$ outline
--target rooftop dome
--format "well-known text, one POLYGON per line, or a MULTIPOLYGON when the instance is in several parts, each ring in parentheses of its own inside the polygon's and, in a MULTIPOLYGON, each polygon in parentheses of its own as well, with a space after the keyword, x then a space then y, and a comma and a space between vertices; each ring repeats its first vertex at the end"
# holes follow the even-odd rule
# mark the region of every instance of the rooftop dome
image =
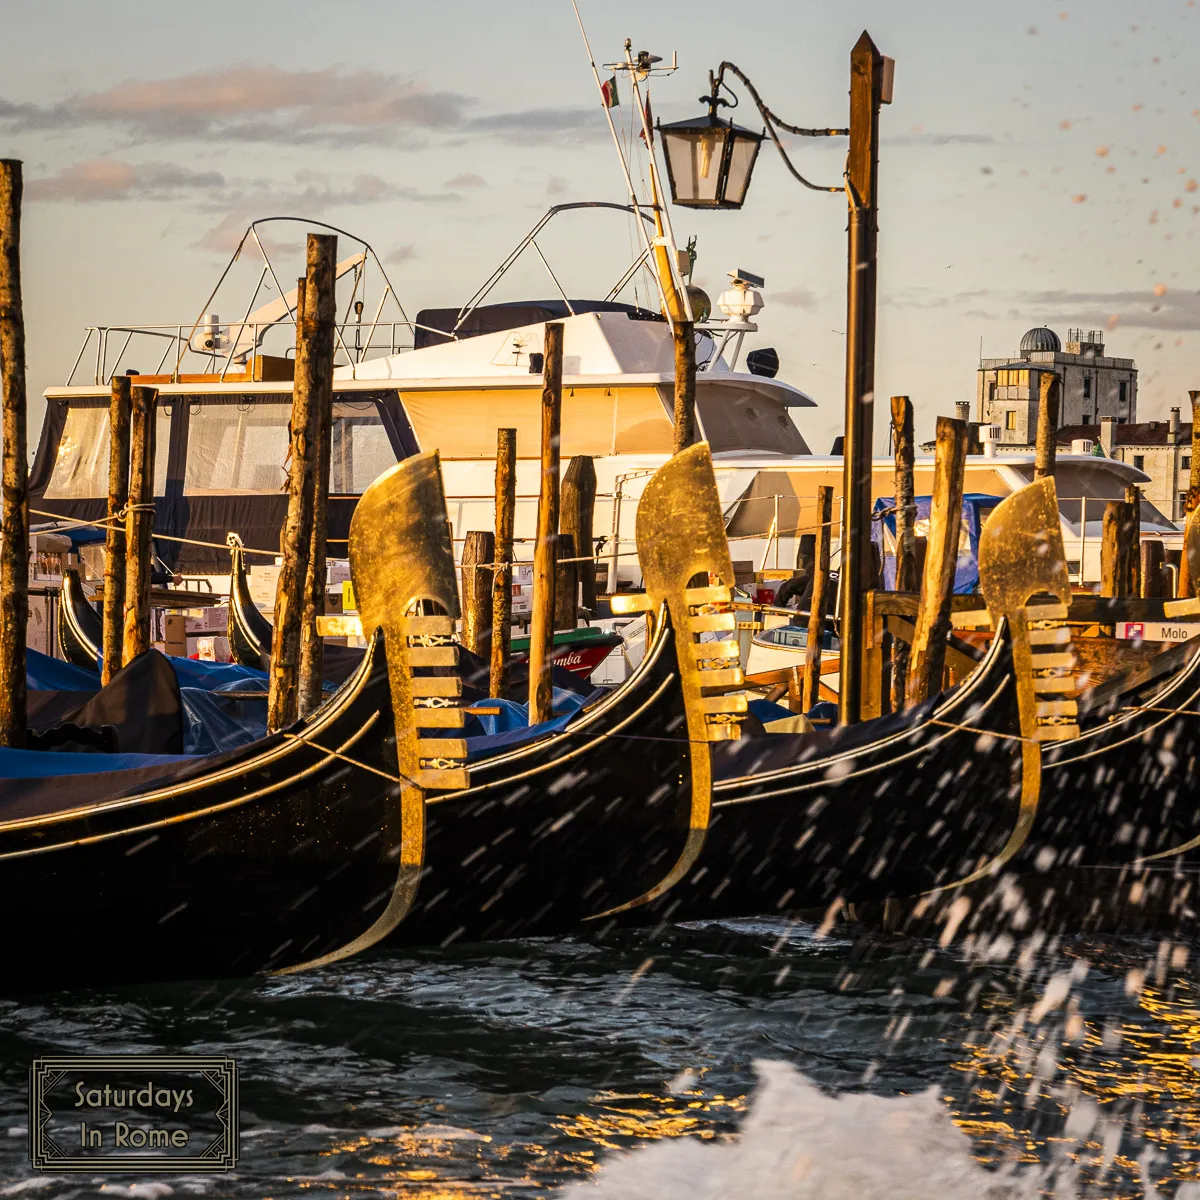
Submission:
POLYGON ((1038 327, 1028 331, 1021 340, 1019 351, 1023 354, 1034 352, 1059 352, 1063 348, 1057 334, 1047 327, 1038 327))

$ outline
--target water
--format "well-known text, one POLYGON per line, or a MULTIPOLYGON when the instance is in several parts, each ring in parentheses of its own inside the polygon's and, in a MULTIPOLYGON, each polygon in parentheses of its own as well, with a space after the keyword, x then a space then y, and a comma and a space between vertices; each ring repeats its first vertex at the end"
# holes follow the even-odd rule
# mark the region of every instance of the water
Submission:
POLYGON ((741 1195, 937 1197, 989 1195, 1190 1196, 1180 1182, 1200 1178, 1200 990, 1192 947, 1149 939, 1075 939, 1053 946, 993 944, 973 950, 864 935, 819 937, 811 926, 763 921, 411 953, 385 953, 300 976, 257 983, 112 990, 32 1002, 0 1001, 0 1196, 55 1197, 205 1195, 217 1197, 520 1196, 599 1182, 604 1197, 741 1195), (232 1176, 69 1176, 35 1175, 26 1160, 26 1071, 39 1053, 232 1053, 241 1066, 242 1159, 232 1176))

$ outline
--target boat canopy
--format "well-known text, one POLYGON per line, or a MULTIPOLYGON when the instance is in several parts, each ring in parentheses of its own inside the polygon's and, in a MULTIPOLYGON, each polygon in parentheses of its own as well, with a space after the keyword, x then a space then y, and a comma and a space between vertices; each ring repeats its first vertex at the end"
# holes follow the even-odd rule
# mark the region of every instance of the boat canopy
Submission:
POLYGON ((633 319, 666 323, 662 314, 621 302, 586 300, 542 300, 488 305, 474 308, 463 318, 463 309, 446 308, 424 309, 417 313, 414 332, 414 350, 443 343, 453 338, 463 339, 489 333, 501 332, 590 312, 620 312, 633 319))

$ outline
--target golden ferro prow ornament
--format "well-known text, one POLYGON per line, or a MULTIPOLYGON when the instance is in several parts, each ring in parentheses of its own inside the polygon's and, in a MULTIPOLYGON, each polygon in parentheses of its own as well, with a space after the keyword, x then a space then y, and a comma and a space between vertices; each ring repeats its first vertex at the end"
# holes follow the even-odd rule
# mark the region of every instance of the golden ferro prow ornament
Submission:
POLYGON ((462 737, 461 680, 455 675, 417 675, 418 668, 457 667, 458 652, 453 625, 459 614, 459 596, 439 458, 436 451, 412 456, 383 474, 365 491, 355 510, 349 535, 349 558, 363 635, 370 639, 378 629, 383 631, 395 728, 403 833, 402 863, 414 873, 413 888, 423 862, 424 832, 424 791, 467 788, 466 743, 462 737))
POLYGON ((1077 690, 1067 617, 1071 592, 1054 477, 1044 477, 1008 496, 991 512, 981 530, 978 551, 980 583, 991 624, 999 636, 1005 625, 1011 648, 1020 723, 1022 775, 1017 820, 1004 847, 983 866, 948 887, 970 883, 997 871, 1023 846, 1033 825, 1039 801, 1042 769, 1040 743, 1079 737, 1077 702, 1063 697, 1077 690), (1032 598, 1053 596, 1058 603, 1030 605, 1032 598))
POLYGON ((667 877, 652 890, 621 908, 629 908, 659 896, 686 874, 700 853, 711 815, 712 767, 708 743, 739 738, 747 704, 745 695, 720 694, 744 684, 736 640, 700 640, 703 634, 733 633, 736 621, 731 606, 734 575, 708 443, 697 443, 674 456, 657 471, 644 490, 638 506, 636 522, 637 551, 645 593, 613 596, 613 613, 646 612, 648 644, 656 624, 668 615, 674 631, 677 661, 684 698, 692 785, 688 838, 681 856, 667 877))

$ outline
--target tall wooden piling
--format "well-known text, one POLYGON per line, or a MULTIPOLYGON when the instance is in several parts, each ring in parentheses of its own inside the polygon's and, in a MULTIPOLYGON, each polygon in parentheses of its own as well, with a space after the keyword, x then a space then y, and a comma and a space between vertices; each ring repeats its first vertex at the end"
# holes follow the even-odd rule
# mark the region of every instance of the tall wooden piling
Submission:
POLYGON ((679 320, 673 324, 675 380, 673 420, 674 428, 673 453, 677 454, 692 444, 695 439, 695 402, 696 370, 694 324, 689 321, 679 320))
POLYGON ((543 388, 541 410, 541 478, 538 507, 533 579, 533 607, 531 619, 529 657, 529 721, 531 725, 549 719, 552 714, 551 662, 555 609, 555 565, 560 493, 560 436, 561 422, 563 325, 552 322, 545 325, 543 388))
POLYGON ((333 235, 308 235, 305 278, 297 283, 297 338, 292 411, 287 513, 281 541, 282 564, 277 585, 268 698, 268 728, 274 732, 294 722, 299 714, 300 653, 306 604, 306 559, 312 543, 317 483, 317 452, 320 425, 321 380, 322 291, 332 292, 336 239, 333 235))
MULTIPOLYGON (((1182 515, 1186 519, 1200 504, 1200 390, 1189 390, 1192 412, 1192 426, 1189 486, 1185 496, 1182 515)), ((1186 552, 1181 557, 1176 583, 1177 587, 1176 594, 1178 598, 1190 598, 1195 594, 1197 581, 1191 581, 1186 552)))
POLYGON ((0 159, 0 399, 2 403, 2 499, 0 503, 0 739, 0 745, 17 748, 24 746, 26 729, 26 636, 28 617, 28 565, 29 543, 27 491, 26 366, 20 264, 20 231, 23 182, 21 161, 0 159))
POLYGON ((105 546, 105 576, 103 606, 102 663, 102 683, 106 685, 122 665, 123 616, 125 584, 125 535, 123 525, 123 513, 129 497, 131 395, 130 377, 119 374, 112 379, 109 413, 110 434, 107 515, 105 546))
POLYGON ((1056 442, 1061 394, 1061 381, 1058 375, 1050 372, 1043 372, 1040 377, 1040 393, 1036 439, 1034 479, 1055 476, 1056 464, 1056 442))
MULTIPOLYGON (((890 399, 895 453, 894 478, 894 500, 896 511, 895 590, 899 592, 917 591, 919 575, 918 571, 915 526, 914 447, 913 408, 908 396, 895 396, 890 399)), ((893 712, 901 710, 904 704, 910 649, 907 643, 897 637, 892 646, 891 700, 893 712)))
POLYGON ((932 497, 928 543, 907 681, 907 703, 914 706, 940 690, 950 626, 950 607, 960 536, 967 435, 966 422, 939 416, 937 423, 934 486, 932 497))
POLYGON ((516 429, 502 427, 498 430, 496 458, 494 564, 492 591, 489 695, 496 698, 507 697, 511 648, 513 558, 513 542, 515 517, 516 467, 516 429))
MULTIPOLYGON (((596 475, 592 456, 572 456, 562 480, 560 529, 573 539, 574 555, 582 559, 594 553, 593 526, 596 489, 596 475)), ((596 606, 596 567, 594 561, 580 561, 575 564, 575 572, 581 591, 581 604, 586 609, 594 611, 596 606)))
POLYGON ((818 528, 817 532, 802 692, 802 705, 805 712, 809 711, 819 699, 819 683, 825 619, 828 604, 833 492, 833 487, 820 486, 817 491, 818 528))
POLYGON ((127 664, 150 648, 150 605, 152 538, 154 510, 153 500, 156 448, 156 423, 157 389, 136 385, 131 388, 130 421, 130 466, 125 528, 125 580, 123 617, 122 664, 127 664))
POLYGON ((336 315, 335 300, 335 269, 337 240, 335 235, 309 235, 307 251, 305 301, 303 311, 297 310, 310 351, 303 361, 297 352, 296 379, 304 370, 314 425, 312 519, 308 553, 305 557, 298 690, 298 715, 304 717, 322 703, 324 680, 323 640, 317 631, 317 617, 325 614, 327 590, 327 535, 328 501, 332 449, 333 369, 336 315))
POLYGON ((493 565, 495 557, 495 535, 489 531, 468 531, 465 536, 461 565, 462 618, 461 644, 474 654, 490 659, 490 647, 492 631, 493 583, 493 565))
POLYGON ((1140 597, 1145 598, 1171 598, 1171 593, 1165 578, 1166 574, 1164 569, 1165 559, 1163 543, 1158 539, 1152 539, 1140 543, 1140 597))

